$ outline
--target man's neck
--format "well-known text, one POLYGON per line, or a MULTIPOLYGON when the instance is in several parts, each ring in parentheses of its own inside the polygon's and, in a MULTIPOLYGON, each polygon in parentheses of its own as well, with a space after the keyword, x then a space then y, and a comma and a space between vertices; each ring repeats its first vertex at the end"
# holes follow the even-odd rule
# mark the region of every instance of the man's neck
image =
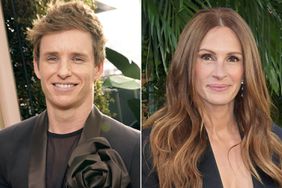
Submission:
POLYGON ((91 111, 93 106, 92 104, 82 105, 76 108, 64 109, 55 108, 50 105, 47 104, 47 111, 48 115, 49 125, 48 131, 54 133, 61 134, 65 134, 73 132, 78 130, 84 127, 84 124, 91 111))

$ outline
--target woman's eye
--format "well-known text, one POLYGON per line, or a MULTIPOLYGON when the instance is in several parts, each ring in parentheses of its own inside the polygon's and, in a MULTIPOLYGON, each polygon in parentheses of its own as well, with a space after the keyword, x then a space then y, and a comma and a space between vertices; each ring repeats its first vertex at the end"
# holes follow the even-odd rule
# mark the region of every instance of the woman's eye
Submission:
POLYGON ((228 58, 228 62, 237 62, 241 60, 237 57, 235 56, 231 56, 228 58))
POLYGON ((215 60, 213 56, 210 54, 202 54, 204 55, 200 55, 200 57, 202 60, 209 61, 214 61, 215 60))

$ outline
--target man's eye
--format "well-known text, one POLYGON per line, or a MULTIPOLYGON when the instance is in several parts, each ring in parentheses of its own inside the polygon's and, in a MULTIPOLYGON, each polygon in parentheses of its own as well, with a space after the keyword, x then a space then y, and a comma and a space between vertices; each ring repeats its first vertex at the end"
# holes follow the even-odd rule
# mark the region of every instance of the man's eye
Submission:
POLYGON ((213 61, 216 59, 210 54, 202 54, 204 55, 200 55, 200 57, 202 60, 209 61, 213 61))
POLYGON ((48 62, 54 62, 58 60, 59 59, 55 56, 48 56, 47 59, 48 62))
POLYGON ((230 56, 227 61, 230 62, 237 62, 241 60, 237 57, 235 56, 230 56))
POLYGON ((84 59, 80 57, 73 57, 72 60, 76 63, 80 63, 84 62, 84 59))

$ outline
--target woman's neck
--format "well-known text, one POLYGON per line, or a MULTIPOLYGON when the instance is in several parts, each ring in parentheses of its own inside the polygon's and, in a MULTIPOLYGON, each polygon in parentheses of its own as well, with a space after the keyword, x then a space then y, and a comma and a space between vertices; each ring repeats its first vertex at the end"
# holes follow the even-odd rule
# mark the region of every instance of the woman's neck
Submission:
POLYGON ((221 105, 223 106, 217 105, 219 106, 206 106, 204 114, 203 119, 205 127, 210 138, 211 137, 222 135, 231 135, 238 134, 238 128, 235 116, 233 110, 233 105, 221 105))

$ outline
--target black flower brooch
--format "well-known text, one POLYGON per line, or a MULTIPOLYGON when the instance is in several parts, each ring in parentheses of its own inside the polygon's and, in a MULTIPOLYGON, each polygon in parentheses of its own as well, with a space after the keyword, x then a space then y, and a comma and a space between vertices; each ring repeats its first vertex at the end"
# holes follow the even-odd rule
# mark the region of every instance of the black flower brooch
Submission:
POLYGON ((126 167, 118 153, 110 147, 110 145, 106 139, 102 137, 98 137, 87 140, 89 141, 83 143, 76 147, 72 154, 68 163, 68 167, 66 175, 66 188, 125 188, 129 186, 130 180, 126 167))

